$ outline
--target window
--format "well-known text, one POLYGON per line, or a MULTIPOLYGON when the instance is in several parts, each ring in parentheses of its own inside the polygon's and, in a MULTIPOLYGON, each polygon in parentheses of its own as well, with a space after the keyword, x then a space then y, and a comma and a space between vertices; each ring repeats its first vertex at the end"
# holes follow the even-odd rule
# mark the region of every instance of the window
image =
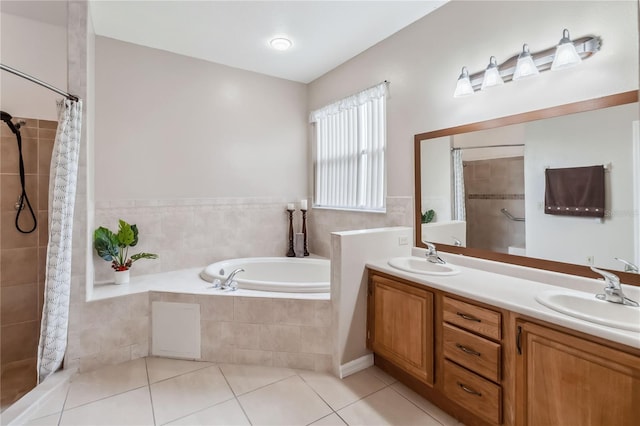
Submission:
POLYGON ((310 114, 310 121, 315 124, 315 160, 314 164, 315 182, 314 207, 340 209, 349 209, 385 212, 386 179, 385 171, 386 123, 386 107, 387 81, 322 108, 310 114))

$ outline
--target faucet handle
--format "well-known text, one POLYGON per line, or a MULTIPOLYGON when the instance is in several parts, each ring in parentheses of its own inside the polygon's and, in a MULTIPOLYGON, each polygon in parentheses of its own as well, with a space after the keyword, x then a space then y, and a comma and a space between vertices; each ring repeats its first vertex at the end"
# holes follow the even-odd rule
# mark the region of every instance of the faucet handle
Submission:
POLYGON ((599 269, 594 267, 589 267, 592 271, 602 275, 608 287, 616 288, 620 288, 620 278, 616 275, 610 272, 599 269))
POLYGON ((618 257, 614 257, 615 260, 622 262, 625 266, 625 272, 639 273, 639 269, 637 265, 626 260, 618 257))

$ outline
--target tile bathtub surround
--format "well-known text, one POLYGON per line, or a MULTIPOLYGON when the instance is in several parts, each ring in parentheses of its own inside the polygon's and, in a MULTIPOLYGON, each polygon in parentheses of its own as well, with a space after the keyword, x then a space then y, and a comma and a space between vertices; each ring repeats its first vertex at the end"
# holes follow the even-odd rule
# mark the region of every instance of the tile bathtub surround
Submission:
POLYGON ((150 293, 150 302, 156 301, 180 303, 196 303, 200 305, 201 319, 201 352, 203 361, 295 368, 319 371, 331 371, 333 362, 332 358, 334 339, 331 324, 331 302, 327 300, 305 300, 214 295, 196 295, 155 292, 150 293))
POLYGON ((38 410, 31 414, 25 425, 71 425, 75 424, 110 425, 267 425, 349 425, 372 424, 383 425, 420 424, 438 426, 462 426, 459 422, 375 367, 371 367, 344 380, 340 380, 327 374, 284 368, 182 361, 150 357, 124 363, 72 378, 70 385, 63 388, 38 410), (77 404, 80 393, 83 397, 83 404, 77 404))
MULTIPOLYGON (((0 363, 1 373, 0 406, 5 407, 19 398, 35 386, 35 369, 44 287, 44 269, 48 236, 48 196, 50 163, 57 123, 53 121, 14 117, 13 123, 23 120, 27 123, 20 127, 27 193, 38 222, 36 231, 29 234, 22 234, 15 227, 15 204, 22 191, 19 174, 19 157, 16 138, 5 123, 0 124, 0 269, 3 273, 0 277, 1 303, 0 310, 2 359, 0 363)), ((29 210, 25 207, 20 216, 21 229, 30 229, 33 224, 29 210)))
MULTIPOLYGON (((144 251, 159 254, 159 259, 136 262, 131 270, 133 276, 204 266, 221 260, 242 257, 271 256, 285 256, 288 248, 288 217, 285 212, 288 199, 258 198, 215 198, 210 199, 146 200, 101 201, 96 203, 95 216, 96 226, 105 226, 111 229, 117 228, 118 218, 138 226, 140 242, 132 252, 144 251)), ((112 271, 109 264, 98 257, 94 253, 95 277, 96 282, 112 280, 112 271)), ((301 214, 296 210, 294 224, 295 231, 301 229, 301 214)), ((314 213, 310 212, 307 219, 312 222, 314 213)))

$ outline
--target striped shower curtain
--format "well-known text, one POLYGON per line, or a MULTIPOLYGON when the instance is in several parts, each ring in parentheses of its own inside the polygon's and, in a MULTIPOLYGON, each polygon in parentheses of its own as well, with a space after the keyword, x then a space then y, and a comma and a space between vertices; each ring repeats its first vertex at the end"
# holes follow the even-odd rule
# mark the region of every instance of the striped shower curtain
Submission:
POLYGON ((453 175, 453 220, 466 221, 465 195, 464 178, 462 155, 462 149, 452 149, 453 175))
POLYGON ((82 101, 63 100, 58 102, 58 126, 51 161, 49 191, 49 229, 46 264, 45 294, 38 353, 38 382, 41 382, 61 367, 66 348, 71 282, 72 234, 80 145, 82 117, 82 101))

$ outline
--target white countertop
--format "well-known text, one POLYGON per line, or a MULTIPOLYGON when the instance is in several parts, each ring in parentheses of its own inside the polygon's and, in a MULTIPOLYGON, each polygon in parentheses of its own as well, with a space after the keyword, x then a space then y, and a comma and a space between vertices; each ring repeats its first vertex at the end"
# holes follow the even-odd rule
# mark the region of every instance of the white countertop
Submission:
MULTIPOLYGON (((640 349, 640 333, 618 329, 590 322, 557 312, 544 306, 535 300, 536 295, 547 290, 556 290, 560 287, 592 294, 601 293, 604 285, 602 281, 549 272, 541 272, 525 268, 510 266, 503 267, 507 271, 529 270, 531 276, 535 276, 535 280, 485 270, 500 268, 497 263, 478 259, 471 259, 456 255, 441 253, 443 258, 460 269, 460 273, 452 276, 421 275, 399 270, 388 265, 387 259, 367 262, 367 268, 395 276, 453 294, 471 299, 588 334, 640 349), (461 265, 473 263, 474 267, 461 265)), ((640 300, 640 287, 623 286, 626 295, 635 300, 640 300)))

